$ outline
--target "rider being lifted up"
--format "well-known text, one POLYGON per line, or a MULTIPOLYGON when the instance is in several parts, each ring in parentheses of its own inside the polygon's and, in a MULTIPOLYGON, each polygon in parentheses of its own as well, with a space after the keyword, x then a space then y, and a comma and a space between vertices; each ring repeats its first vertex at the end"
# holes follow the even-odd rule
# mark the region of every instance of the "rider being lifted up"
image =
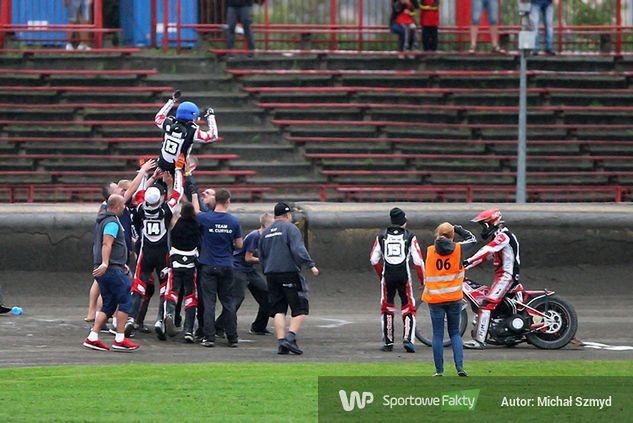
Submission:
POLYGON ((485 241, 492 237, 492 240, 471 257, 464 261, 465 268, 469 269, 480 265, 492 255, 495 268, 495 278, 488 295, 484 299, 479 312, 473 333, 473 341, 463 343, 465 347, 475 349, 484 349, 491 313, 502 301, 507 292, 519 282, 519 269, 520 265, 519 248, 519 243, 515 235, 503 225, 502 215, 499 209, 495 208, 481 212, 471 221, 478 223, 482 226, 481 238, 485 241))
POLYGON ((181 94, 177 89, 172 96, 156 115, 155 120, 156 125, 164 131, 164 137, 157 166, 161 169, 174 174, 175 163, 181 153, 187 158, 191 151, 194 142, 205 143, 210 143, 218 140, 218 132, 214 114, 214 110, 210 107, 206 109, 203 116, 207 121, 209 129, 206 131, 200 129, 196 123, 200 113, 197 105, 191 102, 183 102, 178 106, 175 117, 167 115, 181 94))

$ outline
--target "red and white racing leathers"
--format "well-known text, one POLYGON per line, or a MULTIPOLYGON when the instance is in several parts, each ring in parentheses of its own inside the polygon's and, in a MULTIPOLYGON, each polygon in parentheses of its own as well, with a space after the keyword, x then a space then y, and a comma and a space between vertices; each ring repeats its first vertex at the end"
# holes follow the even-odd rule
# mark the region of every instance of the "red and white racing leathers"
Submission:
POLYGON ((423 284, 424 276, 424 262, 418 242, 414 234, 403 228, 392 226, 377 237, 370 254, 370 261, 381 282, 381 306, 383 337, 384 345, 393 345, 394 339, 394 330, 393 321, 395 310, 395 293, 399 294, 401 301, 401 312, 404 325, 403 341, 414 343, 416 306, 412 291, 411 275, 408 263, 410 257, 415 267, 420 283, 423 284))
POLYGON ((492 257, 495 268, 495 278, 488 294, 485 298, 480 308, 476 325, 473 334, 473 338, 478 341, 483 343, 485 341, 490 321, 490 314, 503 299, 506 294, 519 280, 520 262, 519 247, 519 243, 515 235, 505 227, 501 227, 495 232, 493 240, 483 247, 476 253, 466 261, 468 264, 465 269, 476 267, 492 257))

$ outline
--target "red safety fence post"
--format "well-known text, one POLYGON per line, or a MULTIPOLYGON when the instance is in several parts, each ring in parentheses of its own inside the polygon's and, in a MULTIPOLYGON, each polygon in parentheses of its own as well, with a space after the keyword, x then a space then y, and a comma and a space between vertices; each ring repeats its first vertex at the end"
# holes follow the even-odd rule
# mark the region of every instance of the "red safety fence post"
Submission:
MULTIPOLYGON (((337 25, 337 0, 331 0, 330 5, 330 27, 333 28, 337 25)), ((330 50, 337 50, 337 36, 335 31, 331 31, 331 39, 330 50)))
POLYGON ((325 202, 327 201, 327 197, 326 190, 327 189, 325 185, 320 185, 319 188, 319 194, 320 202, 325 202))
POLYGON ((94 6, 94 21, 93 25, 97 31, 94 38, 95 40, 95 48, 99 49, 103 48, 103 31, 102 33, 103 27, 103 3, 102 5, 103 0, 95 0, 93 4, 94 6))
MULTIPOLYGON (((0 26, 5 26, 3 25, 9 26, 11 23, 11 8, 12 2, 7 0, 1 2, 0 7, 0 26)), ((1 28, 0 33, 0 48, 4 48, 5 35, 4 28, 1 28)))
POLYGON ((472 203, 473 201, 473 189, 472 185, 468 185, 467 187, 466 194, 466 202, 468 203, 472 203))
POLYGON ((363 0, 359 0, 358 17, 358 32, 357 51, 360 51, 359 52, 363 50, 363 21, 364 23, 363 17, 364 11, 363 4, 363 0))
POLYGON ((151 17, 151 31, 150 29, 151 37, 151 47, 156 49, 157 45, 157 0, 151 0, 151 11, 150 9, 151 17))
POLYGON ((564 36, 563 29, 563 2, 559 0, 558 7, 558 14, 557 12, 558 18, 558 52, 562 52, 563 48, 563 34, 564 36))
POLYGON ((621 203, 622 201, 622 186, 618 185, 615 188, 615 203, 621 203))
POLYGON ((264 7, 264 38, 265 50, 269 50, 269 35, 270 23, 269 8, 269 4, 268 0, 265 0, 264 7))
POLYGON ((177 0, 176 7, 176 16, 177 20, 176 24, 177 38, 177 54, 180 54, 181 50, 181 1, 183 0, 177 0))
POLYGON ((166 52, 169 50, 169 0, 163 0, 163 51, 166 52))
POLYGON ((622 0, 616 0, 616 23, 617 27, 616 40, 616 53, 619 54, 621 53, 622 43, 622 0))

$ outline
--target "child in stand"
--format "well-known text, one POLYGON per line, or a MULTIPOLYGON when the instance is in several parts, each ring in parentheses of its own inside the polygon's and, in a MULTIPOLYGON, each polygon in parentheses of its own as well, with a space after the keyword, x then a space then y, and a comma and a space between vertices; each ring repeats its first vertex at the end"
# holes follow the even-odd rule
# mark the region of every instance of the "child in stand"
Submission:
POLYGON ((439 0, 420 0, 420 6, 421 12, 420 23, 422 27, 422 42, 424 51, 436 51, 438 44, 439 9, 439 0))
POLYGON ((392 7, 392 12, 390 20, 390 28, 391 32, 397 34, 399 38, 398 48, 400 52, 413 50, 416 43, 415 35, 416 33, 416 26, 414 18, 417 5, 417 0, 394 0, 392 7))

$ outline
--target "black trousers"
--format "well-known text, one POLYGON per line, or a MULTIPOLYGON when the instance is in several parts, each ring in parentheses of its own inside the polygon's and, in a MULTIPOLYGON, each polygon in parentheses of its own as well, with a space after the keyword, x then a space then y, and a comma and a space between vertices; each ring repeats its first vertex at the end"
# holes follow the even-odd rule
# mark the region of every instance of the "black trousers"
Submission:
POLYGON ((201 269, 201 285, 202 301, 204 309, 203 318, 203 334, 206 339, 215 340, 215 319, 216 297, 220 301, 226 316, 224 320, 226 336, 229 341, 237 341, 237 324, 235 303, 232 296, 233 290, 233 271, 231 267, 210 266, 202 264, 201 269))
POLYGON ((422 43, 424 51, 436 51, 438 46, 438 27, 432 27, 426 26, 422 28, 422 43))
MULTIPOLYGON (((267 328, 270 307, 269 303, 267 283, 257 271, 249 272, 234 271, 233 298, 235 302, 236 312, 238 311, 245 297, 246 288, 248 288, 259 306, 257 315, 251 326, 252 332, 262 332, 267 328)), ((224 309, 215 323, 216 328, 216 332, 221 332, 225 330, 224 320, 226 316, 224 309)))

